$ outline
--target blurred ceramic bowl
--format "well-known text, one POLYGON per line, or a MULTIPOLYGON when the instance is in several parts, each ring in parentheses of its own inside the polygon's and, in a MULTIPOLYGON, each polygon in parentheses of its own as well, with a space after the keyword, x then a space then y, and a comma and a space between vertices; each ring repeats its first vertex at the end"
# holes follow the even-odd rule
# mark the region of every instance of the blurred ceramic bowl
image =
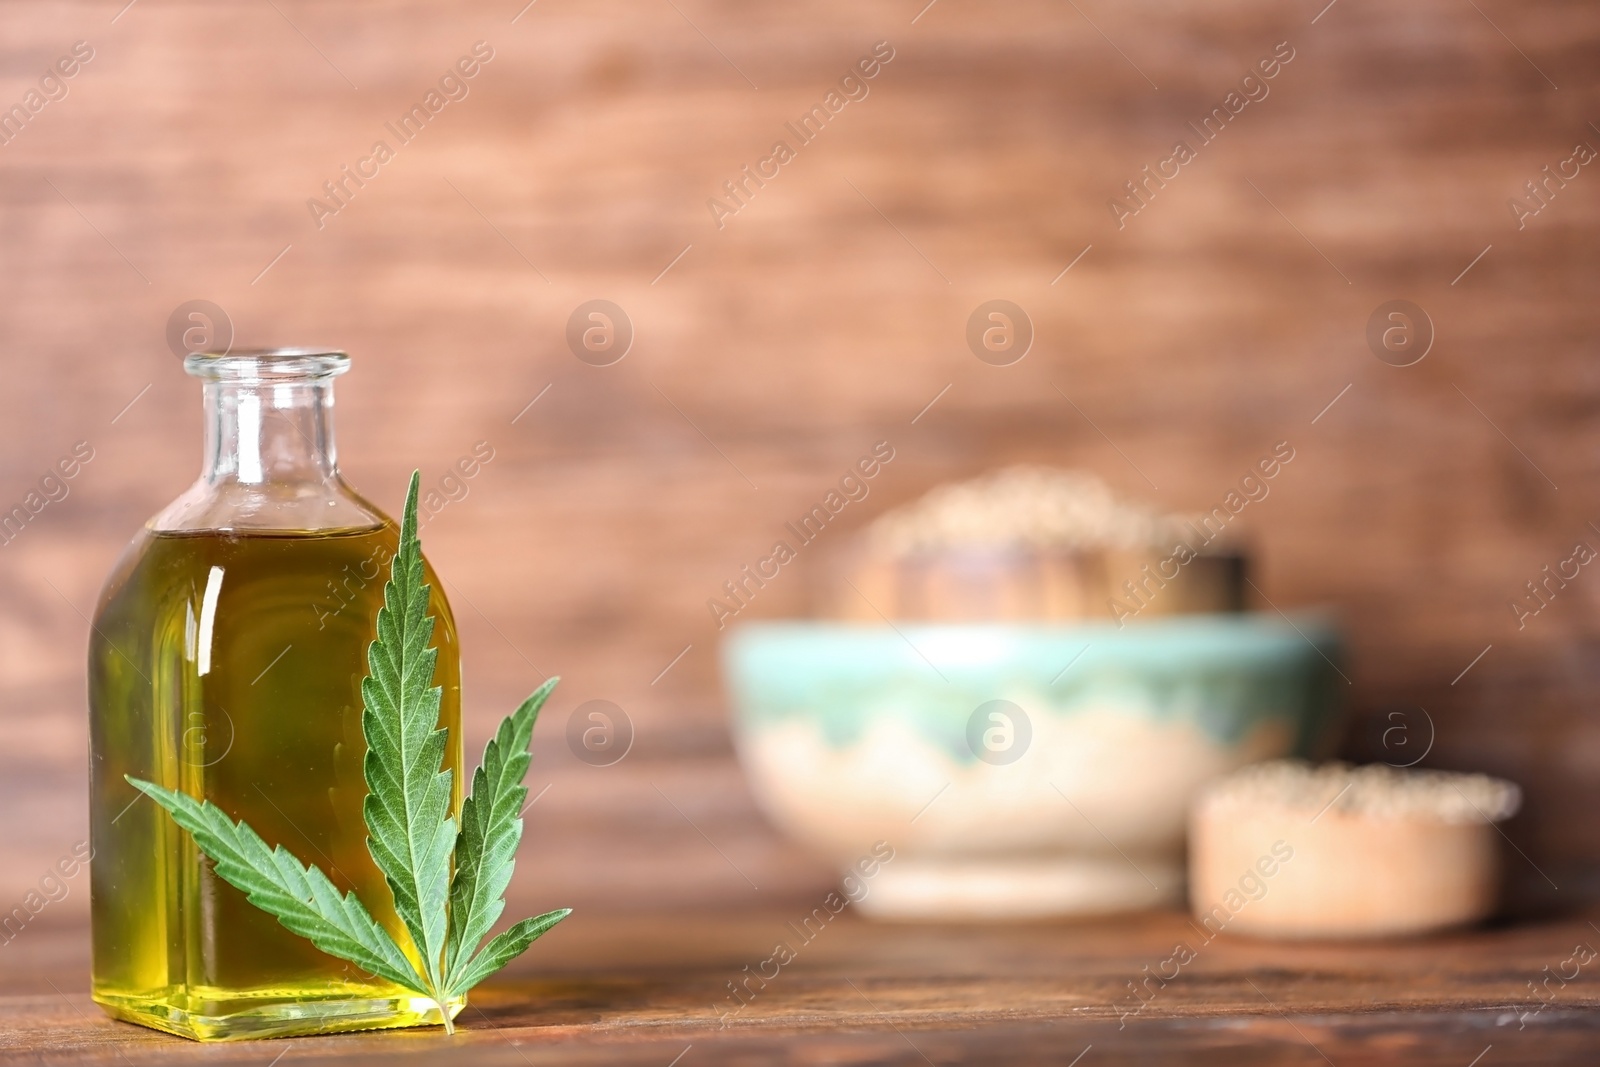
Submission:
POLYGON ((894 859, 874 866, 870 882, 847 881, 864 912, 895 918, 1003 918, 1111 912, 1177 903, 1183 898, 1183 850, 1187 809, 1200 786, 1241 766, 1282 755, 1320 756, 1336 727, 1338 635, 1331 625, 1315 618, 1281 621, 1253 615, 1212 615, 1147 622, 1120 629, 1113 624, 902 624, 898 626, 795 622, 746 624, 734 630, 722 650, 739 754, 759 804, 780 827, 845 869, 885 841, 894 859))

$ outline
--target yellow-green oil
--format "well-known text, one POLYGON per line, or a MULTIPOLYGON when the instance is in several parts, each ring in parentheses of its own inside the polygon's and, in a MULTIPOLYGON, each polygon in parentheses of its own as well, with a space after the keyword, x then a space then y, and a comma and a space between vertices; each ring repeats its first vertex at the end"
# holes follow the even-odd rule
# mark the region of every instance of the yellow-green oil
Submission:
MULTIPOLYGON (((108 581, 92 631, 90 653, 93 996, 113 1016, 202 1040, 312 1033, 441 1022, 439 1006, 319 951, 217 877, 190 837, 160 807, 125 782, 128 774, 204 798, 309 864, 319 865, 341 891, 354 890, 375 918, 410 950, 387 887, 365 843, 361 679, 398 536, 392 523, 365 529, 309 532, 146 532, 132 545, 108 581)), ((445 765, 455 771, 455 809, 461 796, 459 659, 453 618, 430 569, 437 685, 442 686, 441 724, 450 731, 445 765)))

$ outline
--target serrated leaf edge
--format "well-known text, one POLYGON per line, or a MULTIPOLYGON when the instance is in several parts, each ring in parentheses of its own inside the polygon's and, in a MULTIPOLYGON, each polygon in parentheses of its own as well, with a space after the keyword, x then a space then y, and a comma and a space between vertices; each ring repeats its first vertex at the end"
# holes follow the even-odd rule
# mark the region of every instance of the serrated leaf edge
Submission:
POLYGON ((245 893, 252 904, 275 917, 285 928, 312 941, 318 948, 419 995, 432 996, 400 947, 366 909, 354 892, 340 893, 320 868, 303 863, 280 844, 271 849, 249 824, 233 820, 212 803, 126 775, 127 781, 168 811, 178 825, 189 832, 202 852, 212 859, 217 876, 245 893))
POLYGON ((515 855, 523 830, 521 814, 527 791, 524 780, 532 759, 529 747, 539 713, 560 679, 553 676, 525 700, 512 715, 505 718, 485 748, 482 761, 474 774, 471 793, 463 805, 455 852, 456 866, 450 894, 450 924, 447 938, 446 985, 454 986, 504 909, 504 894, 514 871, 515 855))
POLYGON ((428 645, 434 627, 417 530, 417 505, 421 472, 413 472, 408 488, 398 545, 367 657, 369 673, 361 682, 363 734, 368 744, 362 767, 369 791, 362 804, 369 852, 388 883, 397 913, 408 932, 433 996, 441 1001, 451 861, 457 830, 449 814, 452 774, 441 767, 448 737, 438 718, 441 688, 431 685, 438 651, 428 645))
POLYGON ((562 908, 520 921, 490 940, 465 968, 461 976, 449 988, 446 999, 463 995, 483 980, 498 971, 528 948, 537 939, 571 913, 572 909, 562 908))

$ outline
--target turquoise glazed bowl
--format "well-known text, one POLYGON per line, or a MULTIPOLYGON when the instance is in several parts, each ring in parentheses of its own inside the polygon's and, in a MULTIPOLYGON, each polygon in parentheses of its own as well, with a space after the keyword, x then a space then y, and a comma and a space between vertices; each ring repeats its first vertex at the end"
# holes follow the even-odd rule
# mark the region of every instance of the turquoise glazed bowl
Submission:
POLYGON ((1189 802, 1203 784, 1248 763, 1284 756, 1320 757, 1334 739, 1342 678, 1338 633, 1315 616, 1290 620, 1240 614, 1186 617, 1136 624, 905 624, 761 623, 739 626, 723 646, 723 665, 735 712, 736 747, 759 804, 783 830, 841 865, 861 909, 880 916, 910 918, 999 918, 1107 912, 1176 903, 1182 899, 1184 833, 1189 802))

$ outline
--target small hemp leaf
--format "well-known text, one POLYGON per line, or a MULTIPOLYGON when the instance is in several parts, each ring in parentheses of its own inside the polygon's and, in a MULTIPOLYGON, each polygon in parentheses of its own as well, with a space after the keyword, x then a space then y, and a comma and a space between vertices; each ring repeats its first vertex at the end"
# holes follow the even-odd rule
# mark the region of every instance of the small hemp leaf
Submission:
POLYGON ((442 689, 431 684, 438 651, 428 645, 434 628, 417 530, 418 472, 412 474, 402 519, 399 547, 387 582, 362 686, 367 794, 363 806, 369 849, 390 890, 409 943, 397 944, 354 893, 341 894, 321 869, 303 863, 280 845, 271 849, 247 823, 232 820, 209 802, 128 775, 127 780, 162 806, 214 863, 217 875, 246 894, 249 901, 321 949, 434 1002, 447 1032, 454 1033, 451 1003, 519 955, 572 910, 560 909, 520 921, 484 943, 503 910, 521 836, 530 741, 538 713, 560 679, 552 677, 502 722, 486 748, 457 824, 449 812, 453 775, 443 766, 447 732, 438 723, 442 689))

